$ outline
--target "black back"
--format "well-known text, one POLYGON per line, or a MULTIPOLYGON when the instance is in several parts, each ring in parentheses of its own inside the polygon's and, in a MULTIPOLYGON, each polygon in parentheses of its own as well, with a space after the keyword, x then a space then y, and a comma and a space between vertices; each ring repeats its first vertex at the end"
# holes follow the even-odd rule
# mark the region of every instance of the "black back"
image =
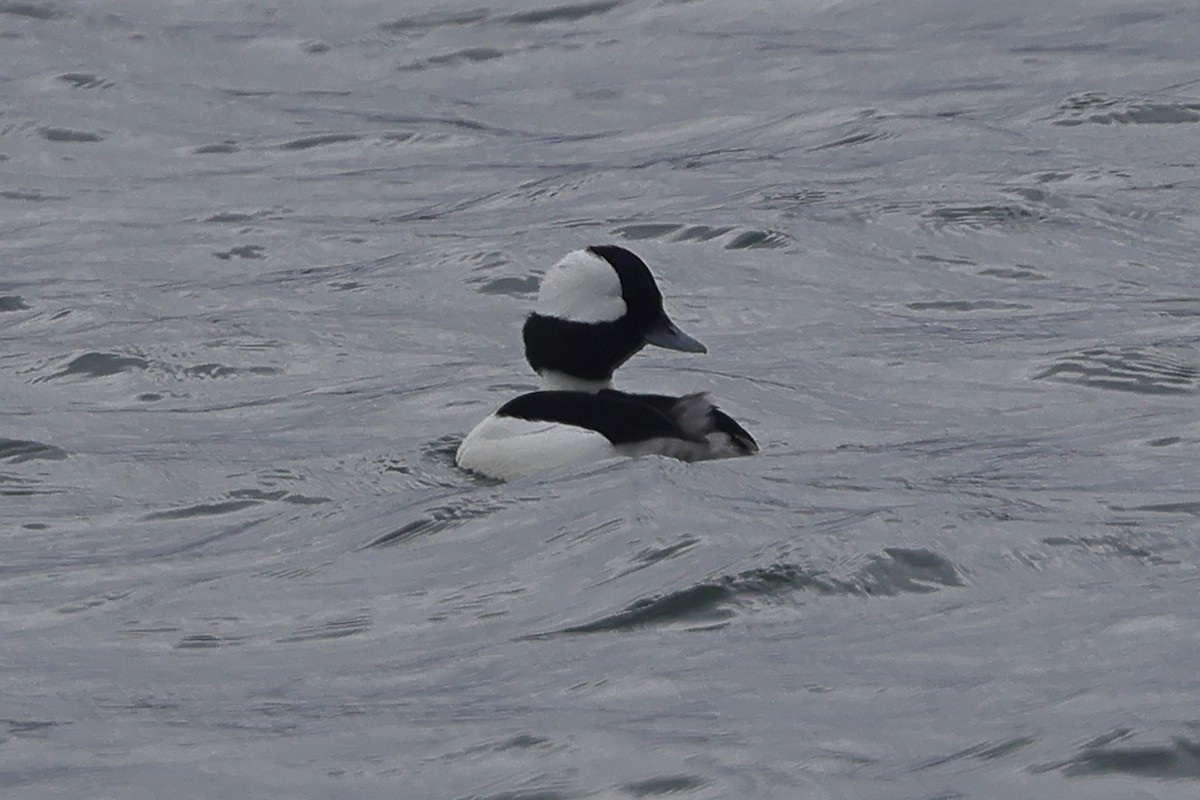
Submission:
POLYGON ((610 379, 616 369, 645 346, 644 333, 663 316, 662 296, 649 270, 638 256, 618 245, 589 246, 589 251, 607 261, 617 274, 628 313, 612 322, 582 323, 531 313, 524 324, 523 336, 527 361, 535 371, 554 370, 588 380, 603 381, 610 379))
POLYGON ((695 437, 690 436, 664 412, 652 405, 634 400, 617 391, 608 390, 597 393, 570 391, 538 391, 519 396, 501 407, 496 414, 521 419, 562 423, 596 431, 615 444, 629 444, 659 437, 664 437, 695 441, 695 437))
POLYGON ((596 431, 615 445, 636 443, 655 438, 671 438, 694 442, 705 442, 708 434, 715 432, 725 433, 742 453, 749 454, 759 449, 751 435, 734 420, 714 406, 709 407, 707 424, 703 431, 687 431, 679 424, 677 408, 682 398, 663 395, 625 393, 614 390, 604 390, 596 393, 573 391, 538 391, 522 395, 508 402, 498 410, 497 415, 536 421, 557 422, 596 431))

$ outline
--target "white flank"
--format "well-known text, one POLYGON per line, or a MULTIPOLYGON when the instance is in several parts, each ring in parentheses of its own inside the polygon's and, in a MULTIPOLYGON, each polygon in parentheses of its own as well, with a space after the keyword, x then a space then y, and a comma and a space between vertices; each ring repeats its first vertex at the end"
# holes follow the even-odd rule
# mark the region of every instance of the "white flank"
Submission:
POLYGON ((597 432, 565 424, 492 415, 485 419, 467 435, 457 451, 456 463, 461 467, 486 476, 503 480, 511 480, 569 464, 596 461, 618 455, 609 441, 597 432))
POLYGON ((569 253, 547 271, 541 282, 536 309, 539 314, 566 320, 585 323, 607 322, 617 320, 626 313, 627 307, 622 295, 619 277, 609 262, 585 249, 569 253))

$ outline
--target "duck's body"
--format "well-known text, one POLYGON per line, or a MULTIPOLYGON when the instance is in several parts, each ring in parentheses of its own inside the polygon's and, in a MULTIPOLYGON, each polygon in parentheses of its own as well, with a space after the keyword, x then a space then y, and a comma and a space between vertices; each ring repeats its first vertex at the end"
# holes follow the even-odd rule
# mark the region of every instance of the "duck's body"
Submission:
POLYGON ((691 461, 752 454, 759 448, 748 432, 701 393, 679 396, 625 393, 611 389, 611 377, 616 368, 648 343, 689 352, 706 352, 703 346, 672 323, 663 310, 661 295, 648 269, 633 253, 618 247, 607 246, 572 252, 551 268, 542 281, 537 308, 526 321, 523 332, 528 362, 542 378, 544 389, 515 397, 473 429, 460 445, 455 459, 459 466, 487 476, 507 480, 574 463, 655 454, 691 461))
POLYGON ((655 454, 693 461, 753 454, 758 448, 749 433, 702 394, 675 397, 663 395, 632 394, 606 389, 596 392, 554 390, 531 392, 508 402, 469 433, 458 450, 458 465, 491 477, 508 480, 570 464, 655 454))

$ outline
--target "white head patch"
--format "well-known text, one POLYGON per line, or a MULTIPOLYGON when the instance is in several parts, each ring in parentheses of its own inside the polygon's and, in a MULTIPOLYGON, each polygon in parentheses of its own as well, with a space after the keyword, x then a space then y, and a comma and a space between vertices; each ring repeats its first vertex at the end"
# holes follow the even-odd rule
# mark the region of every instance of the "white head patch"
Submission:
POLYGON ((614 268, 605 260, 587 250, 579 250, 569 253, 549 269, 541 281, 536 310, 539 314, 569 321, 588 323, 616 321, 627 312, 627 306, 622 297, 620 280, 614 268))

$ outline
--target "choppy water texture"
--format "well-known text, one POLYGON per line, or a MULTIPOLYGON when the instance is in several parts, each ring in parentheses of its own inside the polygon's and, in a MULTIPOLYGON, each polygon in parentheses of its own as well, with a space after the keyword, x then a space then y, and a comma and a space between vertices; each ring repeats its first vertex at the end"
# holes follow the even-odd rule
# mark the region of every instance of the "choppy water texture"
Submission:
POLYGON ((0 2, 0 496, 0 780, 4 797, 705 798, 1195 798, 1200 771, 1198 397, 1200 202, 1200 12, 1194 2, 669 2, 663 0, 284 3, 0 2), (451 455, 466 429, 532 382, 517 335, 543 269, 568 249, 602 241, 633 247, 659 274, 672 316, 709 346, 708 356, 644 352, 619 375, 629 389, 713 393, 764 445, 757 458, 691 465, 654 459, 593 465, 502 486, 456 471, 451 455))

